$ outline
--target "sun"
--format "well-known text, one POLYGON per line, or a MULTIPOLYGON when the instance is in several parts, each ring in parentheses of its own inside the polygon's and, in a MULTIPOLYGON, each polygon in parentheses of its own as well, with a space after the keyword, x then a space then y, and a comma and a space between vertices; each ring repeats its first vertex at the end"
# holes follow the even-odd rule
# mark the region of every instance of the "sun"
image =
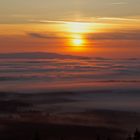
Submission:
POLYGON ((79 46, 83 45, 83 40, 81 39, 73 39, 72 42, 74 46, 79 46))
POLYGON ((72 36, 74 37, 71 39, 70 47, 71 45, 71 50, 75 52, 80 52, 84 50, 85 50, 85 40, 82 36, 78 34, 77 36, 77 34, 72 36))
POLYGON ((69 22, 65 25, 67 25, 68 38, 69 38, 68 46, 70 46, 70 50, 78 52, 84 51, 86 48, 87 41, 86 36, 87 33, 89 33, 89 29, 90 25, 88 23, 76 22, 69 22))
POLYGON ((75 47, 82 46, 80 47, 84 46, 85 42, 85 40, 82 34, 81 33, 79 34, 72 34, 71 39, 71 46, 77 46, 75 47))

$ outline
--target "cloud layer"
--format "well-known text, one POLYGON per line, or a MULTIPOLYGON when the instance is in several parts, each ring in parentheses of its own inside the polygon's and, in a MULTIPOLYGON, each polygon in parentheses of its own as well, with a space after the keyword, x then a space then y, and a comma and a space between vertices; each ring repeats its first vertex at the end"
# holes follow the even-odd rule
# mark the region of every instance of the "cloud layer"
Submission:
MULTIPOLYGON (((140 40, 140 31, 136 30, 138 31, 134 30, 129 30, 131 31, 123 31, 113 32, 107 33, 109 32, 103 33, 105 32, 101 33, 96 33, 84 34, 84 37, 88 40, 140 40)), ((66 35, 64 36, 56 35, 58 34, 43 33, 29 32, 31 33, 27 33, 27 35, 34 38, 47 39, 57 39, 72 38, 72 37, 66 35)))
MULTIPOLYGON (((139 81, 140 75, 139 68, 140 70, 140 60, 138 59, 117 59, 95 58, 91 58, 75 57, 67 55, 60 55, 51 53, 36 54, 38 53, 34 53, 30 54, 14 54, 18 57, 14 58, 13 55, 11 55, 14 59, 10 58, 3 61, 3 59, 0 64, 0 81, 20 81, 22 82, 30 80, 37 81, 41 80, 50 81, 54 82, 58 80, 63 81, 67 81, 84 80, 103 81, 122 82, 120 81, 127 82, 132 81, 134 82, 139 81), (20 57, 21 55, 26 56, 30 56, 29 58, 27 57, 20 57), (42 60, 42 56, 43 54, 43 58, 42 60)), ((10 56, 9 53, 8 56, 10 56)))

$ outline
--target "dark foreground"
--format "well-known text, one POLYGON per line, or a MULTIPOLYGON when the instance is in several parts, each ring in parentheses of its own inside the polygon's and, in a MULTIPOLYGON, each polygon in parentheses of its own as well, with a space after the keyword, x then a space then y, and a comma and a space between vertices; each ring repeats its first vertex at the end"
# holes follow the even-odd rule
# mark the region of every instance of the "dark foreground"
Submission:
MULTIPOLYGON (((72 93, 61 93, 54 94, 56 93, 50 94, 39 94, 35 95, 29 94, 1 93, 0 96, 0 140, 140 140, 140 135, 137 131, 135 135, 134 134, 136 128, 140 129, 140 112, 122 111, 117 110, 97 109, 87 109, 83 108, 80 110, 79 108, 73 109, 78 105, 83 105, 76 101, 71 100, 68 98, 72 93), (137 137, 133 136, 137 135, 137 137)), ((75 94, 72 95, 75 96, 75 94)))
POLYGON ((137 129, 134 134, 128 134, 124 131, 119 130, 111 128, 98 127, 94 127, 70 125, 59 125, 53 124, 33 123, 21 122, 5 121, 7 122, 2 121, 1 124, 1 128, 3 127, 0 132, 0 140, 140 140, 140 133, 137 129))
MULTIPOLYGON (((76 116, 70 120, 70 118, 65 118, 64 116, 64 122, 63 120, 59 115, 58 119, 57 116, 41 116, 37 113, 33 113, 26 114, 26 115, 22 113, 19 118, 17 115, 8 116, 7 118, 2 118, 1 116, 0 123, 0 140, 111 140, 140 140, 139 138, 137 139, 132 139, 128 137, 134 136, 134 131, 137 129, 132 125, 130 125, 134 122, 130 122, 130 124, 121 125, 119 127, 119 123, 115 122, 114 121, 115 126, 111 126, 109 121, 108 120, 108 125, 94 124, 96 125, 92 124, 95 122, 91 122, 91 125, 89 123, 87 118, 87 120, 83 119, 80 120, 78 119, 76 124, 76 116), (52 117, 52 119, 50 118, 48 117, 52 117), (125 127, 128 126, 128 128, 125 127)), ((98 111, 93 112, 96 113, 98 114, 98 111)), ((82 114, 80 114, 80 115, 82 119, 82 114)), ((90 118, 90 115, 88 115, 88 118, 90 118)), ((107 116, 103 116, 104 119, 107 116)), ((135 118, 136 122, 138 119, 135 118)), ((137 126, 139 126, 139 121, 138 124, 137 126)), ((99 112, 103 115, 100 111, 99 112)), ((139 135, 140 137, 140 132, 139 135)))

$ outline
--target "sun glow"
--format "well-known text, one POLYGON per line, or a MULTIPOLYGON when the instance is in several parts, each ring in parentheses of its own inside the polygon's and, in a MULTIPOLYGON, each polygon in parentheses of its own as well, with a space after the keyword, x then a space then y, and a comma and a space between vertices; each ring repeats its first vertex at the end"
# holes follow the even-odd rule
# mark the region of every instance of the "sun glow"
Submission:
POLYGON ((90 27, 89 23, 75 22, 69 22, 68 24, 67 22, 67 27, 69 32, 76 33, 84 33, 89 32, 90 28, 90 27))
POLYGON ((72 51, 76 51, 80 52, 84 50, 85 48, 84 43, 85 45, 85 41, 84 38, 80 37, 82 36, 75 37, 77 36, 73 36, 73 38, 71 40, 71 49, 72 51))
POLYGON ((67 29, 68 29, 67 31, 69 35, 69 40, 70 38, 69 42, 70 50, 78 52, 80 52, 86 49, 86 42, 87 42, 85 38, 85 33, 86 35, 89 31, 89 27, 90 27, 88 23, 76 22, 70 22, 68 23, 67 24, 67 29))
POLYGON ((74 46, 83 46, 85 41, 84 40, 84 39, 81 34, 73 34, 72 36, 71 45, 74 46))
POLYGON ((81 39, 73 39, 73 45, 77 46, 81 46, 83 44, 83 40, 81 39))
POLYGON ((74 34, 73 33, 72 38, 70 42, 71 49, 72 51, 76 51, 81 52, 81 51, 85 50, 85 40, 82 35, 83 34, 77 34, 79 35, 75 34, 74 34))

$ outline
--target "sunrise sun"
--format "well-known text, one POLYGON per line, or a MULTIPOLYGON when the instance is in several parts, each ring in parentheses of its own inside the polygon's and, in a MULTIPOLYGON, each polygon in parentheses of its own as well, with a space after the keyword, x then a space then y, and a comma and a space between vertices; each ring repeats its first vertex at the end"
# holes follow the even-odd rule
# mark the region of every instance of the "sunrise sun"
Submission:
POLYGON ((85 40, 82 35, 83 34, 80 34, 76 35, 78 34, 73 34, 71 39, 70 42, 70 47, 71 45, 70 50, 78 52, 80 52, 84 50, 85 50, 85 40))
POLYGON ((83 44, 83 40, 81 39, 73 39, 73 45, 77 46, 81 46, 83 44))
POLYGON ((85 36, 89 31, 89 24, 80 22, 68 22, 66 25, 67 33, 68 31, 69 42, 68 46, 70 46, 69 50, 70 49, 72 51, 80 52, 84 50, 85 50, 85 45, 87 41, 86 42, 85 36))

